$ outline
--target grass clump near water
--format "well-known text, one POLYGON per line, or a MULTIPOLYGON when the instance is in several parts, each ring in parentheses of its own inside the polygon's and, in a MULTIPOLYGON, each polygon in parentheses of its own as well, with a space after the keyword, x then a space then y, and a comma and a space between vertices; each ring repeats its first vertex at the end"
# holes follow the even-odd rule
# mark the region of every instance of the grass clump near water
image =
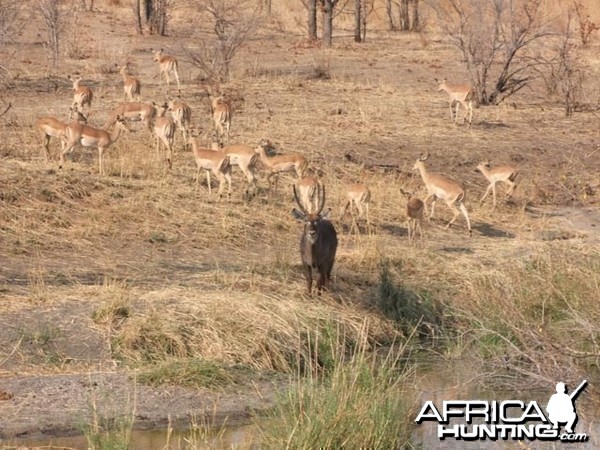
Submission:
POLYGON ((365 346, 361 343, 350 356, 338 352, 333 368, 329 371, 298 378, 295 384, 267 416, 258 420, 261 431, 259 440, 267 448, 380 448, 393 449, 405 447, 410 440, 414 400, 404 387, 405 378, 410 371, 394 354, 402 353, 392 348, 382 360, 365 351, 365 346))
POLYGON ((165 384, 198 388, 204 387, 213 389, 223 387, 237 382, 238 376, 242 373, 242 368, 228 369, 224 368, 213 362, 204 360, 197 358, 190 358, 192 359, 172 360, 159 364, 141 372, 137 377, 138 382, 155 386, 165 384))

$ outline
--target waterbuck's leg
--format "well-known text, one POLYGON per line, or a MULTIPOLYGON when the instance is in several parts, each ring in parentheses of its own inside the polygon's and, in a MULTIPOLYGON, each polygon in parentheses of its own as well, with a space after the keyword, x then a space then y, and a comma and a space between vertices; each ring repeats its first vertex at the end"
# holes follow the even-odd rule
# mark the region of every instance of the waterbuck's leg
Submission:
POLYGON ((307 283, 307 291, 308 295, 311 295, 312 289, 312 269, 310 265, 305 264, 304 267, 305 271, 305 275, 307 283))
POLYGON ((322 291, 324 285, 325 279, 325 275, 323 272, 322 266, 317 269, 317 294, 320 295, 322 291))

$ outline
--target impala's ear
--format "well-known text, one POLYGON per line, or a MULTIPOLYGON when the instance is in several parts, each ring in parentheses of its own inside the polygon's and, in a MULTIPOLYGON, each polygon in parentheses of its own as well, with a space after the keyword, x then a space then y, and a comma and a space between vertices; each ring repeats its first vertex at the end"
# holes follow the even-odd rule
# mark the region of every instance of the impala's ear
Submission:
POLYGON ((306 219, 306 215, 297 209, 295 208, 293 208, 293 210, 291 212, 293 216, 296 220, 300 222, 304 222, 306 219))

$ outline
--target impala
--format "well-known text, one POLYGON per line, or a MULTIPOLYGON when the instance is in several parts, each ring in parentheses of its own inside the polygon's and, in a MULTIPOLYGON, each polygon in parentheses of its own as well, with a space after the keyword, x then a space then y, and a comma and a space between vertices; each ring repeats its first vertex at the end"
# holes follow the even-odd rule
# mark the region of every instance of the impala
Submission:
POLYGON ((88 87, 81 84, 82 77, 73 78, 69 75, 68 78, 73 84, 73 89, 74 93, 73 100, 69 117, 69 122, 71 119, 71 114, 74 110, 78 111, 83 112, 83 106, 86 105, 88 106, 88 117, 91 109, 91 104, 93 99, 93 95, 92 90, 88 87))
POLYGON ((124 101, 134 101, 134 96, 137 101, 141 100, 141 84, 138 78, 129 75, 127 69, 127 65, 121 67, 120 72, 122 76, 124 85, 124 101))
POLYGON ((401 189, 401 193, 407 198, 406 210, 407 224, 407 231, 409 242, 411 242, 415 239, 417 225, 418 225, 421 243, 423 245, 422 221, 423 213, 425 205, 423 201, 415 196, 411 193, 401 189))
POLYGON ((251 196, 256 195, 257 187, 256 167, 259 159, 259 156, 253 147, 241 144, 235 145, 231 145, 221 148, 218 142, 214 141, 213 146, 216 144, 215 150, 220 150, 230 157, 230 162, 232 166, 238 166, 246 178, 245 200, 249 200, 251 196))
POLYGON ((176 127, 174 121, 170 118, 164 116, 169 105, 165 104, 157 108, 156 117, 154 121, 154 132, 156 143, 156 154, 160 155, 160 151, 161 143, 166 149, 166 160, 170 170, 172 167, 172 150, 176 127))
POLYGON ((195 181, 197 186, 201 170, 206 170, 209 197, 212 193, 210 175, 211 171, 216 176, 219 181, 218 198, 221 199, 223 190, 227 181, 228 185, 228 199, 230 199, 232 190, 231 185, 231 168, 230 159, 228 155, 221 151, 217 151, 209 149, 203 149, 198 147, 196 139, 191 135, 188 142, 192 146, 192 150, 197 166, 195 181))
POLYGON ((493 194, 493 210, 496 206, 496 188, 495 186, 498 181, 503 182, 509 185, 506 195, 507 198, 512 195, 516 187, 515 179, 517 178, 518 170, 512 166, 499 166, 491 168, 489 160, 479 164, 477 168, 485 177, 490 183, 480 201, 482 204, 485 199, 491 190, 493 194))
POLYGON ((334 264, 338 240, 335 228, 327 218, 329 212, 323 215, 321 213, 325 203, 325 187, 319 184, 317 188, 318 206, 314 213, 309 213, 300 200, 295 186, 293 187, 294 197, 300 210, 293 208, 292 213, 296 219, 304 222, 304 227, 300 243, 300 253, 307 283, 307 292, 310 296, 312 292, 312 273, 313 267, 317 272, 317 291, 319 295, 322 289, 329 284, 331 277, 331 272, 334 264))
POLYGON ((441 175, 428 173, 423 162, 428 159, 429 155, 421 156, 414 165, 413 170, 418 170, 428 191, 428 194, 424 201, 425 212, 427 212, 427 201, 432 197, 431 212, 428 218, 430 222, 434 213, 435 203, 438 198, 444 200, 448 206, 453 210, 454 215, 450 222, 447 224, 446 228, 449 228, 456 219, 460 212, 462 212, 466 220, 470 236, 472 232, 468 213, 464 204, 465 197, 465 193, 462 187, 457 183, 441 175))
POLYGON ((172 115, 174 121, 178 129, 181 129, 183 137, 184 147, 188 141, 188 131, 191 126, 191 114, 192 116, 191 108, 184 102, 180 100, 170 100, 168 103, 168 108, 172 115))
POLYGON ((117 140, 123 129, 130 130, 124 118, 118 117, 110 134, 107 130, 102 129, 98 129, 85 125, 77 123, 72 123, 67 126, 65 133, 67 144, 61 154, 59 168, 62 168, 64 161, 64 156, 73 150, 75 146, 79 144, 84 147, 94 147, 98 148, 99 156, 99 171, 100 175, 104 175, 103 158, 104 151, 117 140))
POLYGON ((459 106, 462 105, 465 109, 465 116, 463 119, 463 124, 468 111, 468 123, 470 127, 471 125, 473 113, 473 99, 474 95, 472 86, 460 84, 450 84, 444 79, 438 88, 438 92, 443 90, 448 94, 450 107, 451 119, 452 120, 458 121, 458 116, 459 106), (456 112, 454 115, 453 107, 456 103, 456 112))
MULTIPOLYGON (((68 124, 50 116, 45 116, 37 119, 36 124, 40 137, 44 138, 45 156, 45 161, 48 162, 50 158, 49 144, 52 137, 57 138, 61 140, 61 149, 64 149, 65 144, 65 132, 68 124)), ((87 118, 80 112, 76 110, 76 117, 75 121, 83 124, 87 124, 87 118)))
POLYGON ((229 101, 228 102, 222 94, 212 101, 213 117, 215 127, 218 136, 221 141, 226 134, 226 141, 229 142, 232 113, 232 107, 229 101))
POLYGON ((296 188, 299 195, 300 200, 305 209, 310 213, 314 213, 316 211, 318 206, 317 203, 318 200, 317 195, 320 184, 318 179, 313 176, 306 176, 298 180, 296 184, 296 188))
POLYGON ((162 84, 163 75, 167 84, 167 90, 169 89, 170 83, 170 74, 173 74, 177 81, 178 91, 180 91, 180 84, 178 72, 178 63, 176 58, 172 56, 164 54, 162 49, 158 50, 153 50, 154 57, 153 61, 158 63, 160 68, 160 79, 162 84))
POLYGON ((363 212, 366 213, 367 228, 370 233, 370 222, 369 209, 371 197, 371 192, 366 184, 355 184, 350 186, 347 191, 347 200, 343 209, 342 216, 347 213, 349 208, 353 222, 353 226, 355 225, 354 212, 355 207, 359 213, 359 218, 363 218, 363 212))
POLYGON ((152 123, 156 113, 156 109, 154 104, 149 104, 141 102, 125 102, 120 104, 115 108, 112 111, 109 115, 108 119, 103 128, 106 129, 110 128, 116 122, 119 117, 126 119, 132 122, 138 121, 142 121, 148 130, 152 132, 152 123))
POLYGON ((305 157, 299 154, 292 154, 278 155, 271 157, 267 156, 265 149, 271 145, 263 139, 259 144, 255 151, 259 154, 261 161, 267 170, 268 171, 267 180, 269 187, 269 194, 271 190, 271 179, 275 176, 275 189, 277 189, 278 178, 280 173, 294 171, 298 178, 302 178, 303 175, 308 166, 308 162, 306 161, 305 157))

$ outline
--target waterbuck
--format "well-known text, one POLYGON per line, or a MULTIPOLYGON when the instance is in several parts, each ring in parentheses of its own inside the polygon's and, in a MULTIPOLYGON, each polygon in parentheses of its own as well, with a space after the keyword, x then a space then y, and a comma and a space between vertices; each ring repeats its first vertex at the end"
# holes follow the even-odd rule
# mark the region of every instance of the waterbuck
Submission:
POLYGON ((296 219, 304 222, 304 228, 300 243, 300 254, 307 282, 307 291, 310 296, 312 292, 312 272, 313 268, 317 270, 317 291, 319 295, 323 287, 327 285, 330 280, 338 242, 336 230, 333 225, 327 218, 329 211, 321 216, 325 201, 325 188, 320 183, 317 188, 317 196, 318 200, 316 212, 308 212, 306 206, 302 204, 295 187, 293 187, 294 197, 300 211, 295 208, 291 212, 296 219))

